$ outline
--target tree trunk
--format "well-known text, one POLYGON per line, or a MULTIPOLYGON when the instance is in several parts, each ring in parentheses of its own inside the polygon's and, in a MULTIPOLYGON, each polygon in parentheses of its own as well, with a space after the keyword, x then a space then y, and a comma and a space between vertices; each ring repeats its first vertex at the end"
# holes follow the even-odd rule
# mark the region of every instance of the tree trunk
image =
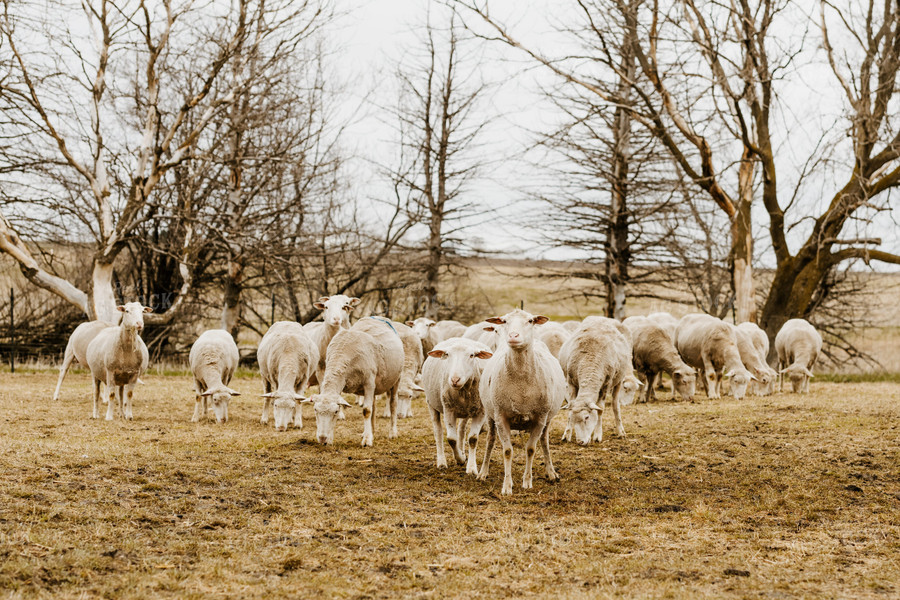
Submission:
POLYGON ((732 245, 729 262, 732 274, 732 284, 735 306, 735 323, 756 322, 756 305, 752 263, 753 247, 751 212, 755 163, 750 157, 750 152, 746 148, 739 169, 739 198, 737 210, 731 224, 732 245))
POLYGON ((797 274, 797 259, 793 258, 778 265, 767 299, 762 310, 760 325, 766 332, 771 342, 770 358, 773 356, 775 336, 786 321, 792 318, 806 318, 809 314, 813 298, 820 283, 827 275, 832 265, 827 263, 808 262, 797 274))
POLYGON ((439 273, 442 261, 441 218, 436 212, 431 221, 431 229, 428 248, 429 254, 425 272, 425 284, 423 288, 425 306, 424 317, 437 321, 439 310, 438 295, 439 273))
POLYGON ((224 330, 229 332, 236 340, 240 329, 241 313, 241 299, 243 272, 243 266, 239 261, 232 259, 229 263, 224 285, 224 296, 221 325, 224 330))
POLYGON ((104 258, 95 258, 93 262, 91 288, 89 292, 89 317, 93 320, 102 320, 113 323, 118 322, 119 317, 113 283, 113 276, 114 266, 113 262, 104 258))

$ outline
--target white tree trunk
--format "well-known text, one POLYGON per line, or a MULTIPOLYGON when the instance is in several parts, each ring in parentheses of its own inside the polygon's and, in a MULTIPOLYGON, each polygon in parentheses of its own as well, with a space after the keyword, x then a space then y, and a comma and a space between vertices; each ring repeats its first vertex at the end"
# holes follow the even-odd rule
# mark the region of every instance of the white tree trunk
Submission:
POLYGON ((103 320, 114 323, 118 321, 118 313, 116 309, 116 300, 113 288, 113 264, 102 263, 95 261, 93 266, 90 314, 90 318, 103 320))

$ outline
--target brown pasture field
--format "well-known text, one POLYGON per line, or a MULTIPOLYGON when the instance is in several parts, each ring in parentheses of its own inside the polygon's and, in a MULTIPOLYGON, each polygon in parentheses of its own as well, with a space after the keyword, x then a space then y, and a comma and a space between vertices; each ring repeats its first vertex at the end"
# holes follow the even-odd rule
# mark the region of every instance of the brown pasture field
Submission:
POLYGON ((333 448, 313 444, 314 416, 307 406, 303 429, 278 434, 258 422, 261 406, 259 378, 247 373, 233 383, 244 395, 234 400, 229 424, 190 423, 193 402, 189 377, 149 375, 137 390, 134 422, 91 421, 88 377, 83 371, 70 373, 59 404, 50 404, 55 370, 0 375, 0 590, 9 598, 269 598, 520 597, 599 598, 884 598, 900 596, 900 384, 812 382, 810 394, 681 403, 666 400, 624 408, 626 439, 616 437, 607 411, 607 438, 590 448, 560 443, 563 415, 554 421, 552 452, 563 481, 550 485, 537 458, 534 490, 522 491, 523 439, 516 439, 514 496, 499 497, 503 465, 496 451, 489 481, 478 482, 458 466, 436 470, 430 422, 420 398, 414 418, 402 421, 400 438, 387 440, 387 420, 377 420, 375 448, 360 448, 361 410, 354 407, 339 426, 333 448))

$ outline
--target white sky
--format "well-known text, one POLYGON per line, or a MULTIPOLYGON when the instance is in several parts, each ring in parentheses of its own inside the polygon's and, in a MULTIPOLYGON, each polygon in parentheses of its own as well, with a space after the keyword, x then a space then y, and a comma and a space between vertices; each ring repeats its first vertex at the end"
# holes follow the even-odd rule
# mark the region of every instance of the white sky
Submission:
MULTIPOLYGON (((525 200, 525 190, 534 180, 533 169, 518 158, 533 137, 526 129, 540 130, 557 118, 538 92, 540 86, 551 86, 558 80, 544 68, 536 66, 519 53, 498 43, 487 45, 488 79, 504 82, 492 96, 493 109, 499 117, 485 135, 493 163, 489 175, 469 192, 494 211, 486 221, 469 230, 490 249, 513 254, 562 258, 574 257, 569 250, 554 250, 536 245, 541 233, 523 223, 522 215, 536 216, 543 208, 525 200)), ((395 63, 416 50, 416 30, 424 22, 430 5, 434 15, 443 8, 427 0, 342 0, 348 10, 337 33, 341 72, 345 70, 354 80, 354 88, 370 100, 390 104, 396 101, 393 73, 395 63)), ((826 66, 812 62, 803 65, 794 82, 782 92, 780 113, 773 120, 773 127, 790 128, 791 135, 778 138, 784 146, 778 166, 782 198, 790 195, 791 188, 785 186, 795 178, 796 164, 805 159, 822 129, 832 126, 840 111, 840 91, 826 66)), ((491 0, 491 13, 510 27, 519 41, 552 53, 561 53, 560 37, 554 33, 555 27, 573 13, 561 9, 569 4, 545 0, 491 0)), ((394 133, 377 110, 367 109, 349 130, 349 144, 362 156, 376 160, 391 153, 394 133)), ((833 181, 815 180, 801 200, 810 215, 827 203, 834 192, 836 183, 846 178, 846 173, 836 169, 833 181)), ((892 214, 881 215, 872 233, 884 237, 883 249, 900 253, 900 240, 892 214)), ((753 213, 759 249, 764 249, 760 265, 771 266, 773 262, 766 233, 768 222, 760 204, 753 213)), ((803 222, 790 234, 795 246, 809 232, 810 220, 803 222)), ((818 18, 813 4, 801 3, 799 10, 818 18)), ((810 46, 818 43, 818 31, 811 31, 810 46)))

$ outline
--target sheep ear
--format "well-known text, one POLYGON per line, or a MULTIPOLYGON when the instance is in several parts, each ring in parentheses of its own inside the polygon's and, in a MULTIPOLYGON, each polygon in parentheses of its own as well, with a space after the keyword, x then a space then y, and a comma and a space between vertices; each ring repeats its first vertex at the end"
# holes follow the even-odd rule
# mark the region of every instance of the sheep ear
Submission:
POLYGON ((201 397, 205 397, 212 396, 213 394, 213 392, 211 390, 207 389, 207 390, 201 393, 200 394, 201 397))
POLYGON ((732 370, 730 371, 723 376, 726 377, 730 378, 734 376, 735 370, 732 370))
POLYGON ((548 317, 541 315, 537 315, 539 316, 534 317, 533 322, 534 320, 534 324, 539 325, 543 324, 549 321, 548 317))
POLYGON ((125 312, 125 306, 123 305, 119 305, 116 307, 119 312, 125 312))
POLYGON ((484 331, 491 332, 496 331, 496 328, 490 326, 482 328, 484 331))
POLYGON ((153 308, 148 306, 146 306, 143 308, 143 312, 146 313, 151 313, 153 312, 153 308))
POLYGON ((411 388, 414 392, 421 393, 425 392, 425 389, 415 384, 411 386, 411 388))
POLYGON ((504 323, 503 319, 500 317, 492 317, 484 320, 486 322, 499 325, 504 323))
POLYGON ((328 301, 329 299, 329 297, 325 296, 321 297, 315 302, 321 303, 324 303, 328 301))
POLYGON ((356 306, 361 302, 360 298, 354 297, 350 299, 349 304, 352 308, 356 306))
POLYGON ((429 352, 428 351, 428 356, 436 358, 443 358, 443 357, 446 353, 442 350, 433 350, 429 352))
POLYGON ((298 399, 299 403, 309 403, 313 402, 312 398, 304 397, 302 395, 298 395, 298 399))
POLYGON ((814 375, 808 368, 806 369, 804 369, 804 373, 809 377, 811 378, 815 376, 814 375))
POLYGON ((759 380, 756 376, 751 373, 750 375, 750 379, 752 380, 759 381, 759 380))
POLYGON ((591 409, 593 410, 602 411, 602 408, 595 403, 593 402, 587 406, 591 409))
POLYGON ((787 372, 788 370, 788 368, 784 368, 778 371, 779 374, 783 374, 787 372))
POLYGON ((637 381, 637 386, 639 387, 643 387, 646 385, 639 379, 635 378, 636 383, 637 381))
POLYGON ((567 399, 562 406, 561 405, 560 410, 565 410, 569 409, 569 403, 567 399))
POLYGON ((479 359, 487 359, 492 357, 494 355, 490 352, 486 351, 479 351, 479 352, 475 354, 475 357, 479 359))
POLYGON ((226 387, 225 390, 232 396, 239 396, 242 394, 241 393, 233 389, 226 387))
POLYGON ((270 393, 265 393, 261 395, 261 397, 268 398, 272 398, 276 396, 275 392, 268 392, 270 393))
POLYGON ((306 399, 303 395, 295 392, 293 395, 294 400, 297 401, 305 401, 306 399))
POLYGON ((324 310, 326 308, 324 303, 318 301, 314 303, 313 302, 313 306, 318 309, 320 310, 324 310))
POLYGON ((412 327, 415 325, 414 321, 410 320, 406 320, 408 321, 405 321, 405 325, 412 327))
POLYGON ((351 407, 351 404, 346 401, 342 396, 338 401, 338 404, 341 406, 351 407))
POLYGON ((429 323, 428 322, 427 327, 432 327, 436 325, 436 322, 433 321, 429 323))

